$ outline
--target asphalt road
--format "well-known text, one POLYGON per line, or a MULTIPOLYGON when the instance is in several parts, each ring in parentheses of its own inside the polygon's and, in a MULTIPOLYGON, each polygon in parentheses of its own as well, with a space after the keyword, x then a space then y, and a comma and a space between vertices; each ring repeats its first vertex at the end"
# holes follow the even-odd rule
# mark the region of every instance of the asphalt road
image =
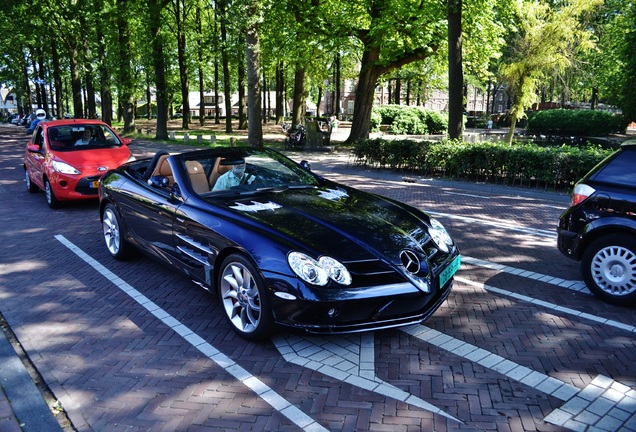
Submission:
MULTIPOLYGON (((560 255, 556 248, 555 222, 569 200, 563 195, 477 184, 433 181, 396 173, 360 168, 342 154, 289 154, 294 160, 309 159, 315 171, 337 181, 403 201, 434 214, 442 221, 461 248, 463 263, 448 301, 424 324, 400 329, 344 336, 313 337, 281 333, 268 342, 250 343, 235 336, 223 319, 216 297, 198 288, 186 278, 143 256, 124 263, 112 259, 104 247, 96 202, 76 203, 55 211, 48 208, 42 193, 28 194, 23 179, 22 156, 26 139, 21 128, 0 125, 0 310, 32 362, 78 431, 214 431, 219 430, 392 431, 636 431, 636 320, 634 309, 605 305, 590 294, 581 282, 578 264, 560 255)), ((137 155, 151 155, 158 145, 141 141, 130 146, 137 155)))

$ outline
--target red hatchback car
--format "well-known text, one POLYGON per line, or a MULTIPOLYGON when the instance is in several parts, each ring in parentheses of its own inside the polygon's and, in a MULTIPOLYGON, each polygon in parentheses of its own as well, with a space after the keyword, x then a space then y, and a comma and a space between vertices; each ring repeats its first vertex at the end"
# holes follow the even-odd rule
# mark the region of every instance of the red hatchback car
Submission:
POLYGON ((33 194, 44 189, 49 208, 58 208, 61 201, 98 198, 99 179, 105 172, 135 158, 128 147, 132 140, 128 138, 122 138, 104 122, 97 120, 72 119, 68 120, 45 121, 38 124, 27 146, 24 162, 26 189, 33 194))

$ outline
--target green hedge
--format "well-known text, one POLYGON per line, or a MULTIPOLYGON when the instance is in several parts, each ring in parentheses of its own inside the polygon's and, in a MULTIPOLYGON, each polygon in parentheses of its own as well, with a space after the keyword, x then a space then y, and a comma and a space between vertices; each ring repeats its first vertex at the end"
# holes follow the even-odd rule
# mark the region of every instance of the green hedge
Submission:
POLYGON ((448 117, 440 113, 415 106, 389 105, 382 105, 373 107, 371 118, 371 130, 378 131, 381 125, 389 125, 389 133, 398 134, 410 134, 414 135, 435 134, 441 134, 446 132, 448 128, 448 117))
POLYGON ((352 150, 357 164, 374 166, 384 168, 409 170, 427 175, 468 180, 483 181, 514 186, 528 186, 559 190, 569 190, 573 184, 613 151, 590 145, 586 147, 563 146, 559 147, 543 147, 533 144, 522 144, 510 145, 503 143, 484 142, 480 143, 468 143, 460 140, 428 141, 398 140, 377 139, 362 139, 355 142, 352 150))
POLYGON ((529 115, 527 131, 531 133, 536 133, 562 135, 605 136, 614 133, 624 133, 628 124, 627 120, 623 116, 603 111, 593 110, 576 110, 557 109, 549 110, 539 111, 529 115))

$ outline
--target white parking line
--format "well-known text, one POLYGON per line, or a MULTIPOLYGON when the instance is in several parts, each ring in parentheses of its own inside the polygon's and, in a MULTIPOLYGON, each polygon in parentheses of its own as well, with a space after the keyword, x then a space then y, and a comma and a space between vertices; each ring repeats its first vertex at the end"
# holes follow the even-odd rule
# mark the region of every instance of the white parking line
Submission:
POLYGON ((534 298, 521 294, 509 291, 460 277, 455 276, 455 281, 479 288, 501 295, 514 298, 518 300, 525 301, 545 308, 592 321, 617 328, 632 333, 636 333, 636 327, 613 320, 608 319, 595 315, 579 311, 552 303, 534 298))
POLYGON ((536 390, 567 402, 562 406, 556 409, 543 419, 547 422, 576 431, 633 431, 636 424, 636 391, 625 385, 599 374, 588 386, 581 390, 574 386, 540 372, 538 372, 486 350, 425 326, 414 325, 400 328, 402 331, 420 340, 431 344, 484 367, 502 374, 508 378, 524 384, 536 390))
POLYGON ((374 332, 365 332, 346 335, 314 336, 283 334, 277 334, 272 339, 276 347, 286 361, 314 370, 341 381, 423 409, 461 423, 461 421, 432 404, 377 377, 375 370, 374 332))
POLYGON ((481 219, 470 217, 432 211, 426 211, 431 215, 437 217, 441 217, 458 220, 466 222, 483 224, 493 228, 497 228, 524 233, 527 234, 556 239, 556 231, 552 230, 546 230, 528 227, 523 227, 501 222, 496 222, 495 219, 481 219))
POLYGON ((203 354, 241 382, 276 410, 306 432, 328 431, 324 427, 273 390, 258 378, 236 363, 230 358, 218 350, 153 302, 113 273, 78 247, 61 235, 56 235, 55 238, 103 276, 170 328, 203 354))
POLYGON ((471 264, 477 266, 486 268, 539 281, 561 287, 591 295, 592 294, 582 281, 578 281, 568 280, 530 271, 488 261, 462 255, 462 263, 471 264))

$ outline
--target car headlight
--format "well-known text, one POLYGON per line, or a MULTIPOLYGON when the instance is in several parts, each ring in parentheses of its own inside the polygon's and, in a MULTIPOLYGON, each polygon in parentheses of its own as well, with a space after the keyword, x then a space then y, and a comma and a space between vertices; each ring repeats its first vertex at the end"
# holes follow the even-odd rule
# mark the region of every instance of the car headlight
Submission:
POLYGON ((430 218, 431 228, 429 229, 429 233, 433 241, 439 249, 446 253, 448 253, 453 243, 452 239, 442 224, 437 220, 433 218, 430 218))
POLYGON ((77 175, 81 174, 81 172, 72 166, 66 163, 58 161, 53 161, 52 164, 53 169, 58 172, 64 174, 72 174, 77 175))
POLYGON ((323 256, 316 260, 305 254, 298 252, 291 252, 288 256, 288 263, 296 275, 306 282, 316 285, 323 286, 331 279, 340 284, 348 286, 351 282, 351 275, 343 264, 336 260, 327 256, 323 256))

